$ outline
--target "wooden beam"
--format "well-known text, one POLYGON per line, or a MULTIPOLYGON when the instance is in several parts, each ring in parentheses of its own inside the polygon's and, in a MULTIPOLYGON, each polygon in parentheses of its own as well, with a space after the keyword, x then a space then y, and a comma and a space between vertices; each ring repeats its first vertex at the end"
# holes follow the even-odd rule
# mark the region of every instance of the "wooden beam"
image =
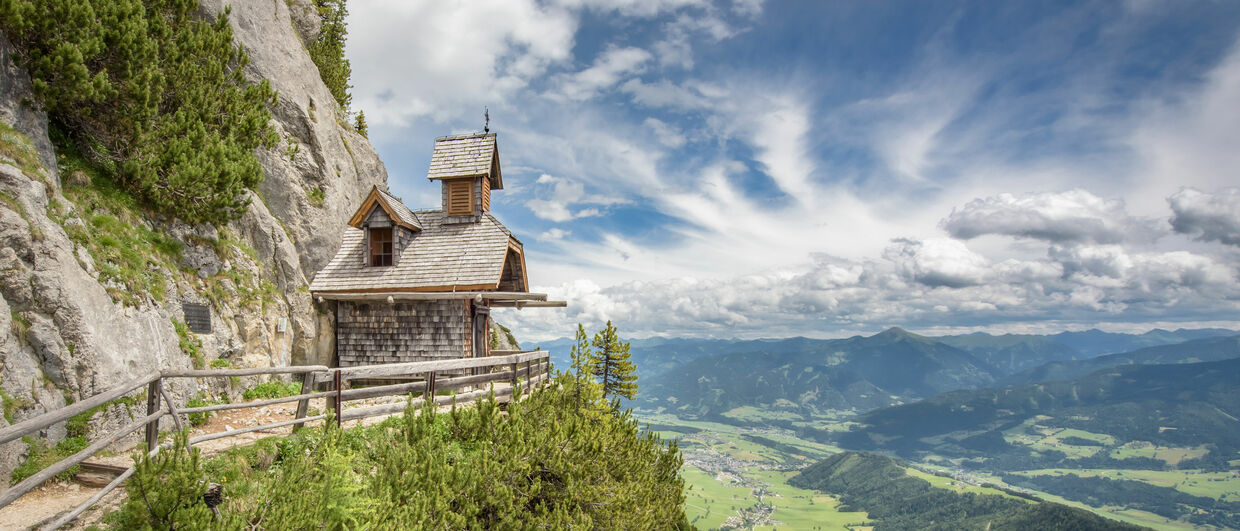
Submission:
POLYGON ((394 300, 413 301, 459 300, 471 300, 480 297, 485 300, 514 301, 547 301, 548 294, 542 293, 485 291, 454 291, 422 292, 381 290, 370 292, 357 291, 343 292, 335 292, 321 291, 313 292, 313 296, 329 300, 354 301, 382 301, 390 297, 394 300))
POLYGON ((502 300, 491 302, 491 307, 526 308, 548 308, 567 307, 567 301, 544 301, 534 300, 530 301, 510 300, 502 300))
POLYGON ((160 377, 160 372, 152 371, 129 381, 112 390, 75 403, 65 407, 13 425, 0 429, 0 444, 15 440, 29 433, 60 422, 121 397, 144 385, 160 377))
POLYGON ((431 371, 441 371, 465 369, 476 367, 488 367, 539 359, 549 356, 548 351, 535 351, 527 353, 479 358, 456 358, 432 361, 411 362, 370 366, 359 366, 337 369, 342 373, 342 377, 350 380, 385 377, 400 376, 431 371))
POLYGON ((270 367, 234 369, 181 370, 177 371, 164 371, 160 374, 165 378, 188 378, 245 376, 275 374, 301 374, 328 371, 329 367, 318 365, 308 365, 306 366, 270 367))

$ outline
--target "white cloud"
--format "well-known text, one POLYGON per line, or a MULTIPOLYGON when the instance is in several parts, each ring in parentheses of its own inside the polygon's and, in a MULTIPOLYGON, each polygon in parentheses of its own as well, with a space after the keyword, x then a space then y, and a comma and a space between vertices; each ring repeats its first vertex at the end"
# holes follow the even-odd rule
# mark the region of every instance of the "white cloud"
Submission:
POLYGON ((1171 220, 1171 225, 1176 232, 1189 235, 1201 241, 1215 241, 1234 246, 1240 246, 1240 188, 1230 188, 1221 190, 1214 194, 1208 194, 1192 188, 1184 188, 1167 199, 1174 214, 1171 220))
POLYGON ((940 223, 953 237, 970 239, 989 234, 1035 239, 1058 243, 1073 242, 1116 243, 1125 241, 1148 240, 1155 236, 1151 222, 1134 218, 1128 214, 1123 201, 1116 199, 1103 199, 1085 190, 1076 189, 1063 192, 1048 193, 1004 194, 971 201, 962 208, 953 210, 949 216, 940 223))
POLYGON ((484 101, 501 101, 553 64, 570 60, 577 24, 576 16, 564 8, 541 5, 533 0, 479 0, 466 9, 451 2, 411 2, 403 0, 363 0, 350 5, 348 55, 352 65, 355 105, 368 111, 371 124, 406 123, 410 118, 428 116, 443 119, 461 112, 463 106, 472 107, 484 101))
POLYGON ((955 288, 983 284, 991 275, 990 262, 983 257, 971 251, 961 242, 957 240, 939 238, 922 241, 899 239, 884 252, 884 257, 896 264, 897 271, 907 279, 932 287, 951 287, 955 288))
POLYGON ((662 145, 671 148, 678 148, 683 146, 687 141, 683 132, 666 123, 654 117, 649 117, 643 123, 652 130, 655 136, 662 145))
POLYGON ((584 185, 576 181, 543 174, 536 181, 540 189, 551 192, 542 198, 528 200, 525 204, 536 216, 555 222, 564 222, 579 218, 599 216, 602 212, 598 207, 580 208, 582 204, 606 206, 619 203, 617 199, 601 196, 587 196, 584 185))
POLYGON ((539 235, 538 239, 544 241, 557 241, 562 240, 571 234, 571 231, 567 231, 559 228, 554 227, 539 235))
POLYGON ((555 95, 574 100, 584 100, 595 96, 600 90, 612 87, 623 78, 641 71, 643 65, 651 59, 650 53, 643 49, 630 47, 624 48, 609 48, 598 56, 591 67, 576 73, 560 77, 559 92, 555 95))

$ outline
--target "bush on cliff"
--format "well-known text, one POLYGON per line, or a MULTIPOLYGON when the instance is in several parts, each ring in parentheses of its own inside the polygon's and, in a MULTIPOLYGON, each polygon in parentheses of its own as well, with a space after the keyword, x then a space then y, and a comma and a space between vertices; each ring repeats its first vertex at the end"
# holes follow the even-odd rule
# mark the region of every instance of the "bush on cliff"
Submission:
POLYGON ((338 430, 331 423, 279 441, 264 441, 265 448, 239 448, 204 463, 182 446, 148 461, 128 483, 129 501, 110 520, 117 528, 306 529, 376 528, 391 529, 486 529, 543 528, 668 529, 685 528, 683 484, 678 472, 683 460, 674 442, 664 443, 654 434, 642 431, 628 412, 593 413, 598 409, 577 410, 571 378, 563 378, 503 412, 493 399, 445 413, 413 408, 376 426, 338 430), (214 518, 200 501, 211 483, 223 485, 225 500, 214 518))

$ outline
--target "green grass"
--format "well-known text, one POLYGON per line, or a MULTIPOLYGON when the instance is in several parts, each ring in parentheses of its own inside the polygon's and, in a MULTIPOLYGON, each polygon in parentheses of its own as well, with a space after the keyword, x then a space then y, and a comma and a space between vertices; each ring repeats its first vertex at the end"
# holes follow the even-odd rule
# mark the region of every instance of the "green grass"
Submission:
POLYGON ((38 153, 27 137, 16 130, 6 123, 0 121, 0 156, 8 159, 29 178, 48 184, 48 180, 43 167, 38 158, 38 153))
POLYGON ((728 517, 734 515, 740 508, 752 506, 755 501, 750 488, 738 486, 725 480, 719 480, 697 467, 685 466, 681 471, 681 477, 685 480, 686 491, 685 512, 690 523, 700 529, 714 529, 720 527, 728 517))
POLYGON ((1101 477, 1141 481, 1155 486, 1170 487, 1191 495, 1208 497, 1225 501, 1240 501, 1240 477, 1234 472, 1206 472, 1194 470, 1173 470, 1167 471, 1108 469, 1040 469, 1016 473, 1027 476, 1075 474, 1082 477, 1101 477))
POLYGON ((760 422, 772 420, 780 421, 784 420, 789 421, 799 421, 803 420, 803 416, 793 412, 754 407, 755 406, 743 406, 734 408, 722 414, 723 416, 743 422, 760 422))
POLYGON ((1200 446, 1190 448, 1186 447, 1168 447, 1160 446, 1144 441, 1132 441, 1112 451, 1110 456, 1116 459, 1122 459, 1138 457, 1144 457, 1162 460, 1172 466, 1176 465, 1183 460, 1200 457, 1208 453, 1208 448, 1200 446))
POLYGON ((769 484, 768 490, 770 494, 763 500, 776 508, 772 516, 781 525, 771 526, 760 526, 753 528, 760 530, 789 529, 819 529, 832 530, 857 529, 859 524, 866 522, 869 518, 867 512, 844 512, 839 509, 840 501, 836 498, 817 491, 798 488, 787 484, 787 480, 798 472, 767 470, 755 472, 753 476, 769 484))
POLYGON ((10 425, 14 424, 14 413, 18 410, 33 405, 30 400, 20 397, 15 397, 0 388, 0 407, 3 411, 3 417, 10 425))
POLYGON ((325 191, 321 188, 314 188, 307 191, 306 197, 309 203, 313 206, 318 207, 323 207, 325 200, 325 191))
MULTIPOLYGON (((49 448, 41 441, 28 436, 21 439, 29 445, 29 451, 25 460, 12 472, 10 484, 15 484, 36 474, 40 471, 87 447, 89 443, 85 437, 81 436, 68 437, 49 448)), ((75 465, 55 476, 57 479, 68 480, 80 471, 80 466, 75 465)))
POLYGON ((195 369, 203 369, 205 366, 205 355, 202 351, 202 343, 197 337, 193 336, 187 325, 181 321, 173 318, 172 322, 179 339, 179 346, 183 353, 189 356, 195 369))
POLYGON ((959 493, 972 493, 982 495, 995 495, 1028 501, 1023 498, 1011 495, 1001 490, 993 488, 974 485, 969 483, 911 468, 906 468, 907 475, 922 479, 928 482, 933 486, 959 493))

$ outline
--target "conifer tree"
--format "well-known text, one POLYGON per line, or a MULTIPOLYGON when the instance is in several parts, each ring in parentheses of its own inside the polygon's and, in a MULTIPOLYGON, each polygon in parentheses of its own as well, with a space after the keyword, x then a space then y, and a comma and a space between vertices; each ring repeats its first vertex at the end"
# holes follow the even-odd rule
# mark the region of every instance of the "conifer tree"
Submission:
POLYGON ((368 138, 368 127, 365 118, 364 112, 359 110, 359 111, 355 119, 355 130, 361 135, 366 138, 368 138))
POLYGON ((582 389, 587 383, 587 378, 592 375, 594 362, 594 354, 590 347, 590 339, 582 325, 578 322, 578 328, 576 333, 575 342, 570 351, 571 367, 575 381, 574 390, 574 398, 578 410, 583 404, 582 389))
POLYGON ((593 343, 595 350, 594 354, 593 373, 602 387, 603 397, 623 397, 632 400, 637 390, 635 368, 631 360, 630 343, 620 341, 617 330, 609 319, 605 328, 594 336, 593 343))
POLYGON ((308 46, 308 52, 319 70, 321 78, 342 109, 347 110, 351 102, 349 79, 351 75, 351 65, 344 52, 347 34, 346 18, 348 13, 345 0, 315 0, 322 25, 318 38, 308 46))

